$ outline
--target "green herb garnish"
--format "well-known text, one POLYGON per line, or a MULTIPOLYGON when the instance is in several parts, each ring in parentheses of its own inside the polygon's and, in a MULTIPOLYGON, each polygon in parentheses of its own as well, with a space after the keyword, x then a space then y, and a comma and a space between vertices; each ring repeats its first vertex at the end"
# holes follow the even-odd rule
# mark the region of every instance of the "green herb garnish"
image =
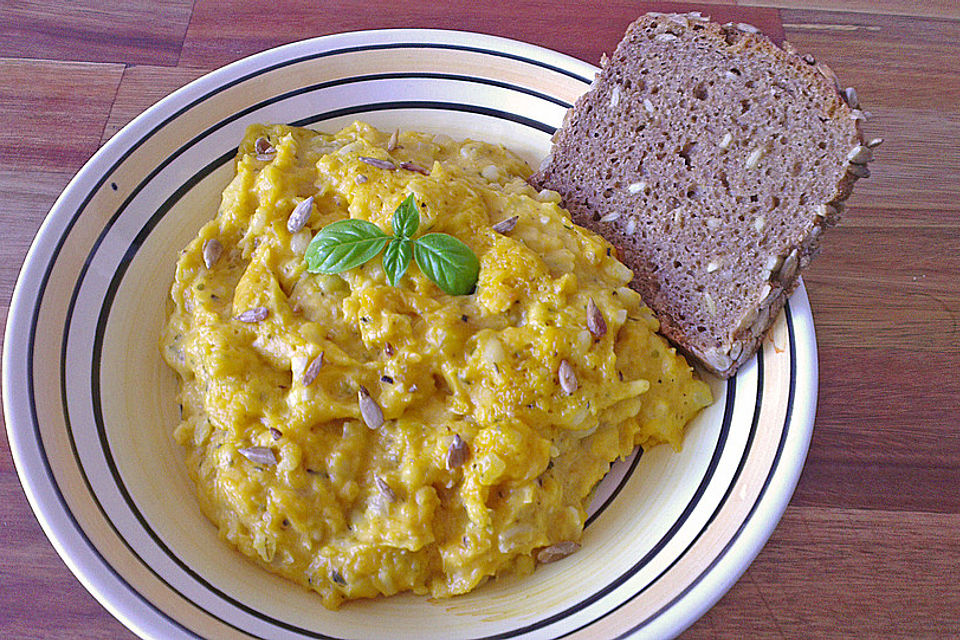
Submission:
POLYGON ((449 295, 465 295, 474 290, 479 274, 479 260, 473 251, 465 244, 451 235, 440 233, 430 233, 414 240, 412 236, 419 230, 420 214, 414 197, 411 193, 396 209, 392 217, 393 236, 388 236, 375 225, 367 221, 354 219, 342 220, 326 226, 313 238, 306 252, 307 270, 312 273, 335 274, 360 266, 373 258, 383 250, 382 264, 390 284, 395 287, 406 271, 412 258, 427 277, 449 295))

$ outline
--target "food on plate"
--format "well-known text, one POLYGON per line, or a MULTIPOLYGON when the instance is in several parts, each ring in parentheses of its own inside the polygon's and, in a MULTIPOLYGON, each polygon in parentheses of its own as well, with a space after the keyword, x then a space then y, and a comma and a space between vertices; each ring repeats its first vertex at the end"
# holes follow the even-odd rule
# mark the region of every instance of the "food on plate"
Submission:
POLYGON ((868 164, 880 139, 865 141, 860 124, 866 117, 852 88, 842 89, 830 67, 784 43, 782 49, 747 24, 718 25, 695 13, 678 15, 648 14, 632 24, 591 88, 568 113, 563 126, 555 133, 552 153, 531 180, 534 185, 559 192, 574 221, 613 241, 636 276, 633 284, 660 320, 662 333, 716 374, 728 378, 752 355, 798 282, 799 273, 818 251, 823 230, 837 223, 855 181, 869 176, 868 164))
POLYGON ((663 442, 679 448, 685 424, 712 400, 709 388, 659 334, 656 318, 628 285, 633 276, 606 241, 571 222, 556 193, 531 188, 527 164, 501 146, 406 131, 387 134, 358 122, 333 135, 281 125, 249 127, 235 160, 236 175, 224 191, 219 211, 181 253, 171 293, 172 305, 161 339, 164 358, 180 377, 181 422, 175 430, 204 511, 227 541, 266 568, 318 592, 327 608, 351 599, 408 591, 440 597, 466 593, 496 575, 531 572, 536 564, 560 560, 578 549, 592 489, 616 459, 663 442))

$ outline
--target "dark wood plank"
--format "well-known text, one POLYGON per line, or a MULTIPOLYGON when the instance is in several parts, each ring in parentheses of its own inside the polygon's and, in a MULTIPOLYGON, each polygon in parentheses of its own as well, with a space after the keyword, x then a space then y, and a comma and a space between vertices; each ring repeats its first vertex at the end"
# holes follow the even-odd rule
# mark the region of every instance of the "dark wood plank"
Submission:
POLYGON ((145 63, 173 65, 177 63, 193 4, 192 0, 165 0, 161 2, 146 0, 130 0, 123 2, 108 2, 93 0, 83 0, 66 3, 55 3, 33 0, 0 3, 0 42, 4 56, 106 62, 145 63))
POLYGON ((684 635, 684 640, 730 638, 954 638, 960 636, 960 591, 956 587, 956 569, 960 564, 959 516, 892 511, 868 511, 790 507, 764 549, 731 591, 684 635))
POLYGON ((121 64, 106 64, 0 59, 0 129, 5 133, 0 139, 0 170, 38 170, 47 172, 76 171, 96 151, 123 69, 121 64))
POLYGON ((960 514, 960 433, 957 429, 957 399, 960 395, 960 377, 947 374, 960 368, 958 353, 918 353, 908 347, 882 349, 847 347, 834 347, 820 350, 820 392, 818 413, 812 443, 793 504, 921 511, 960 514))
POLYGON ((783 38, 776 10, 689 2, 676 3, 591 0, 561 3, 550 0, 520 0, 508 4, 467 0, 448 0, 440 11, 435 3, 421 2, 393 3, 388 10, 364 0, 338 0, 317 4, 283 0, 273 3, 271 11, 265 14, 254 4, 240 0, 229 0, 225 2, 197 2, 185 40, 180 65, 200 67, 217 66, 278 45, 316 36, 362 28, 366 29, 423 27, 474 31, 519 39, 560 51, 596 64, 603 53, 612 51, 621 38, 627 25, 647 10, 672 11, 700 10, 720 21, 734 20, 752 23, 775 37, 783 38))

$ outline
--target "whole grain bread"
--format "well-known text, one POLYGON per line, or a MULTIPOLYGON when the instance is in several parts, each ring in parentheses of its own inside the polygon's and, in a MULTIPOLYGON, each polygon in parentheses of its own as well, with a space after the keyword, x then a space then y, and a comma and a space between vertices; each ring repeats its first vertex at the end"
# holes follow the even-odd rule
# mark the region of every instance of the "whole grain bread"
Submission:
POLYGON ((865 118, 853 89, 842 90, 832 70, 809 55, 802 56, 787 42, 780 48, 749 24, 716 24, 697 14, 648 14, 633 23, 589 91, 578 100, 553 138, 553 149, 531 181, 537 187, 558 191, 576 222, 603 235, 619 249, 623 261, 635 271, 634 286, 661 321, 661 333, 715 374, 728 378, 753 355, 819 246, 823 230, 836 224, 857 178, 870 176, 867 165, 879 140, 865 142, 860 124, 865 118))

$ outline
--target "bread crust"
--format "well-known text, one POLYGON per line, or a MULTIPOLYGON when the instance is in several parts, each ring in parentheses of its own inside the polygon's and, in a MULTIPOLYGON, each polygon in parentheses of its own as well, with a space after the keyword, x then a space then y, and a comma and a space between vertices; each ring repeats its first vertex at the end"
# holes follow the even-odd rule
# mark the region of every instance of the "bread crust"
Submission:
MULTIPOLYGON (((865 142, 861 124, 866 118, 853 89, 842 89, 832 69, 808 55, 802 55, 786 41, 781 48, 749 24, 716 24, 696 13, 682 14, 647 14, 631 24, 612 58, 602 60, 602 69, 589 90, 576 102, 553 137, 553 150, 530 180, 534 186, 558 191, 577 222, 606 236, 620 251, 621 258, 636 274, 633 285, 661 321, 661 333, 687 355, 696 359, 708 370, 721 377, 729 377, 761 347, 761 342, 798 283, 800 274, 818 252, 823 231, 837 224, 857 179, 870 176, 867 164, 878 141, 865 142), (769 272, 741 274, 754 288, 737 300, 706 301, 737 312, 716 327, 705 327, 702 317, 694 323, 683 310, 683 297, 699 295, 688 287, 679 287, 667 277, 655 257, 636 249, 634 217, 618 216, 615 208, 584 195, 600 188, 595 179, 573 177, 580 159, 586 160, 588 121, 606 106, 623 102, 628 110, 651 107, 640 92, 623 91, 626 66, 639 55, 639 48, 661 46, 715 48, 717 56, 735 56, 741 66, 745 55, 785 77, 796 78, 825 111, 821 120, 829 126, 846 157, 845 164, 835 163, 822 171, 832 183, 820 191, 819 199, 791 212, 799 231, 767 258, 769 272), (614 226, 604 220, 617 217, 614 226)), ((618 165, 619 158, 604 158, 611 166, 606 173, 623 178, 626 174, 618 165)), ((669 119, 656 125, 667 131, 683 131, 683 124, 669 119)), ((668 196, 652 193, 644 202, 668 196)), ((595 165, 584 175, 597 176, 595 165)), ((629 204, 633 203, 626 195, 620 199, 629 204)), ((709 231, 700 233, 709 242, 709 231)), ((640 79, 632 86, 645 85, 640 79)))

